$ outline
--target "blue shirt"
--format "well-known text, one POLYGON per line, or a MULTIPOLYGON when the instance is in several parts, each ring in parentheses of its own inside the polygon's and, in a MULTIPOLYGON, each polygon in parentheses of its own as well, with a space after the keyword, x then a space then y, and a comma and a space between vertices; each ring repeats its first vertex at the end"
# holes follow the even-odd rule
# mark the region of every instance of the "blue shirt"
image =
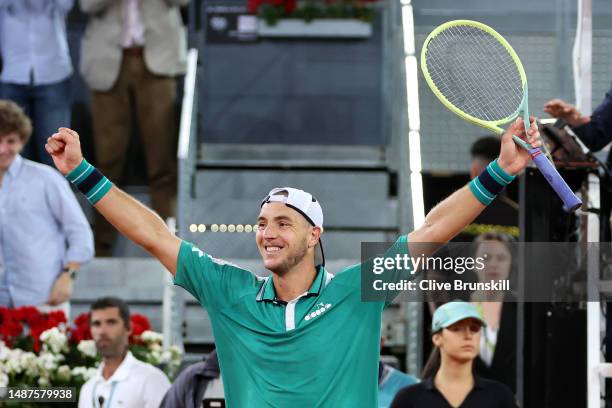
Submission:
POLYGON ((93 258, 93 236, 88 223, 67 181, 54 168, 24 159, 17 155, 4 175, 0 189, 0 305, 10 306, 41 305, 46 303, 55 280, 68 261, 84 263, 93 258))
POLYGON ((406 374, 388 365, 380 363, 379 366, 379 378, 378 407, 381 408, 389 408, 395 396, 400 389, 418 383, 419 381, 416 377, 406 374))
POLYGON ((72 66, 67 43, 65 17, 73 5, 74 0, 0 0, 0 49, 3 61, 3 68, 0 81, 7 83, 20 84, 31 84, 32 77, 34 86, 55 83, 65 79, 72 74, 72 66))

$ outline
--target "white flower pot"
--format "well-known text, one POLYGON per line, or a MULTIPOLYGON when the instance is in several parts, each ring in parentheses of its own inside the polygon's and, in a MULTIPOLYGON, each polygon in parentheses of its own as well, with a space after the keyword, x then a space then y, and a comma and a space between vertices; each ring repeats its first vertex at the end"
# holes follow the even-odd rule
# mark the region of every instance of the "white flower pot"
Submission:
POLYGON ((372 32, 372 27, 371 23, 355 19, 316 19, 310 22, 298 19, 281 19, 273 26, 268 25, 264 20, 259 19, 258 26, 258 33, 260 37, 313 38, 366 38, 371 36, 372 32))

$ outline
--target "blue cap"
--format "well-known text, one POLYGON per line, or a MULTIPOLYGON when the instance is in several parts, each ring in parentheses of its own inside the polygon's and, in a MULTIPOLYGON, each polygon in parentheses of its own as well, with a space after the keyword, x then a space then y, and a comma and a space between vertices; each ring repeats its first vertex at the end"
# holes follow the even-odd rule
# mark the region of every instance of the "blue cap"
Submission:
POLYGON ((465 319, 473 318, 481 322, 483 326, 487 326, 482 315, 474 305, 470 303, 462 301, 451 301, 437 308, 433 316, 432 323, 432 332, 435 333, 453 324, 465 319))

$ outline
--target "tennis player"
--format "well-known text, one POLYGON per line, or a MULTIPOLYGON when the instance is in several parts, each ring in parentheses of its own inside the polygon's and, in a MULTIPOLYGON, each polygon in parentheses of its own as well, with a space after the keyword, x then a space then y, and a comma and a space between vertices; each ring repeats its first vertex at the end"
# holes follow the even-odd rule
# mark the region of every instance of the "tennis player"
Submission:
MULTIPOLYGON (((274 189, 263 199, 257 222, 256 241, 264 266, 273 273, 268 279, 259 278, 247 271, 210 255, 175 236, 155 213, 115 186, 83 158, 77 132, 62 127, 48 141, 46 147, 56 166, 87 198, 103 216, 123 234, 159 259, 174 276, 174 282, 192 293, 208 312, 213 328, 228 407, 244 407, 376 407, 378 364, 381 317, 385 302, 361 302, 360 265, 348 267, 334 277, 325 270, 320 238, 323 231, 323 214, 320 204, 309 193, 293 188, 274 189)), ((400 237, 388 253, 406 254, 413 242, 446 242, 468 225, 529 162, 529 155, 512 141, 513 133, 535 146, 540 146, 539 135, 534 121, 526 135, 520 118, 503 134, 500 157, 468 185, 457 191, 434 208, 427 216, 424 224, 409 234, 400 237)))

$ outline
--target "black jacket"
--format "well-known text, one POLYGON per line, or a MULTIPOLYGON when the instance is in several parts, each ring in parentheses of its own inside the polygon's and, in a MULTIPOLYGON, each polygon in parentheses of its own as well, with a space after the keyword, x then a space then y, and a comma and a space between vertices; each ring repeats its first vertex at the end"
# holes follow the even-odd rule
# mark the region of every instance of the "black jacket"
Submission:
POLYGON ((159 408, 174 408, 178 407, 187 408, 200 408, 202 404, 202 400, 209 381, 220 376, 220 372, 216 350, 210 353, 205 361, 193 364, 182 371, 176 379, 164 397, 159 408))

